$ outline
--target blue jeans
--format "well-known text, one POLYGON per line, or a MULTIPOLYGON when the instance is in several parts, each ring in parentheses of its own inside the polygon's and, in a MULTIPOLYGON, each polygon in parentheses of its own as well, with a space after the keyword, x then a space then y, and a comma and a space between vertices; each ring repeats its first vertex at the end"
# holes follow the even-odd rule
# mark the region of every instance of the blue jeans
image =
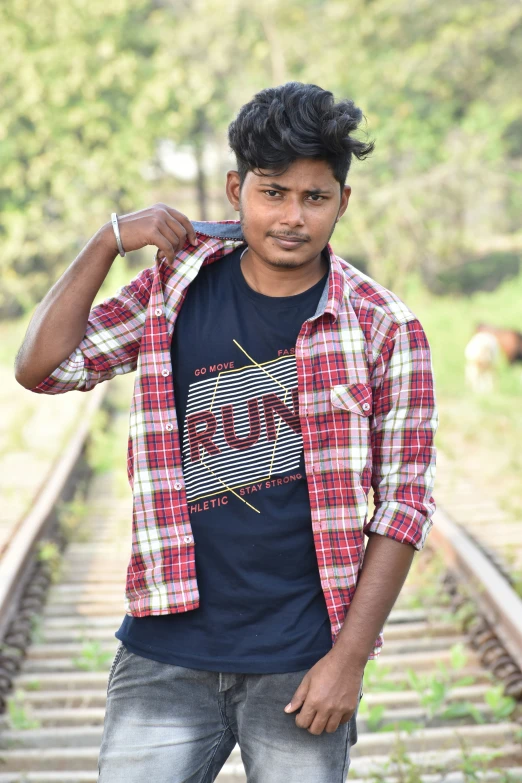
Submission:
POLYGON ((106 711, 98 765, 98 783, 212 783, 238 743, 248 783, 344 783, 350 766, 350 747, 357 742, 356 710, 349 722, 342 724, 332 733, 313 734, 295 724, 297 712, 286 714, 284 710, 308 669, 289 673, 241 674, 199 670, 155 661, 132 653, 120 642, 108 678, 106 711))

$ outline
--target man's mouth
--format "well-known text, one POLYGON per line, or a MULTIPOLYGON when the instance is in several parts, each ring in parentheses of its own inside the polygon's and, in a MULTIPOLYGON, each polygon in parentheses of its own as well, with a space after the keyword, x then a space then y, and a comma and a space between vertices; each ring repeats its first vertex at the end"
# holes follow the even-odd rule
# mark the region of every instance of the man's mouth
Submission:
POLYGON ((281 246, 288 249, 294 249, 302 245, 306 241, 302 239, 283 237, 273 236, 272 238, 281 246))

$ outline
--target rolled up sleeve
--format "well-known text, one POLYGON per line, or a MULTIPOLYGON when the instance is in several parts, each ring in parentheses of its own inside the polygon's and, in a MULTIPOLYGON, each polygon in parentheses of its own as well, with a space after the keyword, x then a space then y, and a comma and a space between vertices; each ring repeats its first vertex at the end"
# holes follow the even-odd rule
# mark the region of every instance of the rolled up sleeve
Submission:
POLYGON ((120 288, 115 295, 105 300, 91 309, 83 339, 70 355, 51 373, 30 391, 42 394, 58 394, 75 390, 85 392, 95 387, 98 383, 111 379, 116 375, 134 371, 136 368, 152 283, 153 269, 149 268, 143 270, 128 284, 120 288))
POLYGON ((416 319, 394 326, 373 369, 372 384, 374 397, 371 433, 373 467, 371 484, 374 492, 375 511, 363 529, 366 534, 374 533, 385 535, 403 543, 410 543, 417 551, 423 548, 433 523, 432 519, 436 506, 432 493, 434 485, 436 464, 436 451, 434 440, 438 425, 433 369, 429 344, 420 322, 416 319))

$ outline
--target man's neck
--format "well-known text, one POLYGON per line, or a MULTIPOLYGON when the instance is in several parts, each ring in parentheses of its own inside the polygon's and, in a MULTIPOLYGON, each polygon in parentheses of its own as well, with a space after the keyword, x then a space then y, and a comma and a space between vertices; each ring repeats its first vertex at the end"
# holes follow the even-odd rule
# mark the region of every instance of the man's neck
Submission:
POLYGON ((327 272, 329 268, 329 262, 322 253, 312 262, 303 267, 297 267, 293 269, 286 267, 275 268, 265 263, 252 254, 249 248, 243 253, 240 263, 242 273, 247 283, 254 291, 269 296, 292 296, 306 291, 318 282, 327 272))

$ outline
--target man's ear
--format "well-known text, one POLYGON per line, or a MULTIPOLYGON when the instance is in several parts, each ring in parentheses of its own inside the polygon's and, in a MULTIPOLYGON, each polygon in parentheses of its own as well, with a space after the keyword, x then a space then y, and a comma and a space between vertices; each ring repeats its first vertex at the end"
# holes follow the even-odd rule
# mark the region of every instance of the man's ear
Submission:
POLYGON ((229 201, 234 208, 235 211, 239 211, 240 207, 240 183, 239 172, 235 170, 230 170, 227 172, 226 189, 226 194, 229 201))
POLYGON ((351 186, 345 184, 341 198, 341 202, 338 215, 336 223, 344 213, 346 211, 351 193, 351 186))

